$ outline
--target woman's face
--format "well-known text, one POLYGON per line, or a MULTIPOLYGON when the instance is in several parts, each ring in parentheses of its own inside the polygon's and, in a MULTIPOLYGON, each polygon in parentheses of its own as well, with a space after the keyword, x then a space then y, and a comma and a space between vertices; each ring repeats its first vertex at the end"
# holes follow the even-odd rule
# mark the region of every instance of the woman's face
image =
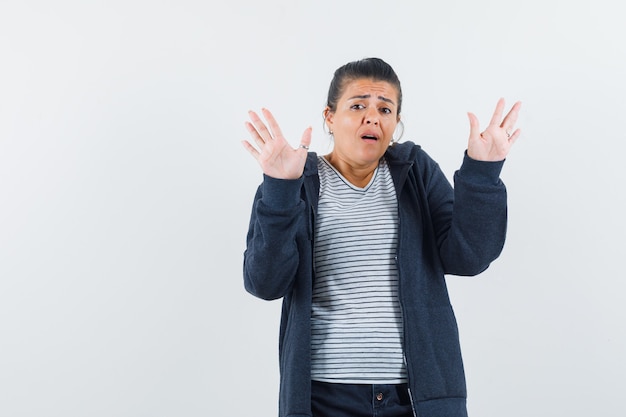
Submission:
POLYGON ((334 137, 333 158, 337 157, 355 167, 362 167, 377 163, 389 146, 399 118, 397 113, 398 97, 398 92, 395 86, 385 81, 375 81, 371 79, 358 79, 348 83, 337 103, 337 107, 335 112, 326 111, 326 122, 334 137))

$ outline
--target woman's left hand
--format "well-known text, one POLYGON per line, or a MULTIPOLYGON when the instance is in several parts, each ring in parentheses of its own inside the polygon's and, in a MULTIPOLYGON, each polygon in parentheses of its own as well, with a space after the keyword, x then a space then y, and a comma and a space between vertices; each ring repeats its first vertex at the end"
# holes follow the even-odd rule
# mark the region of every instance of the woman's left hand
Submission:
POLYGON ((502 119, 505 102, 502 97, 498 102, 490 123, 481 134, 477 117, 472 113, 468 113, 470 124, 470 133, 467 152, 468 156, 473 159, 483 161, 503 161, 507 156, 511 147, 520 135, 521 131, 520 129, 513 130, 515 126, 521 106, 521 102, 516 102, 506 116, 502 119))

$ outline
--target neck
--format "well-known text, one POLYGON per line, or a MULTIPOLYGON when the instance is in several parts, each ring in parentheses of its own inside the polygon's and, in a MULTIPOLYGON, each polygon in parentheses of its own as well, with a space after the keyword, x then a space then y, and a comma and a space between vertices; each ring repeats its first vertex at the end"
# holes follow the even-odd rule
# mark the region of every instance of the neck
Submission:
POLYGON ((325 156, 325 158, 338 172, 352 184, 358 187, 365 187, 370 181, 378 165, 378 161, 369 164, 361 165, 355 165, 338 157, 333 152, 325 156))

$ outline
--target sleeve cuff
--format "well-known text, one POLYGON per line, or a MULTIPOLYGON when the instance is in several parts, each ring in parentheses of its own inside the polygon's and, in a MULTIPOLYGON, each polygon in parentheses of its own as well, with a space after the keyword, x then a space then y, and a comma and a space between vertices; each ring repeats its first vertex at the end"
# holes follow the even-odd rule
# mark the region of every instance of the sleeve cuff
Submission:
POLYGON ((298 204, 300 200, 300 192, 303 182, 303 177, 292 180, 279 179, 264 175, 263 186, 263 200, 266 205, 281 208, 285 208, 294 206, 298 204))
POLYGON ((486 182, 492 184, 496 184, 500 181, 499 177, 504 164, 505 160, 497 161, 481 161, 473 159, 469 156, 465 150, 463 162, 457 174, 468 181, 486 182))

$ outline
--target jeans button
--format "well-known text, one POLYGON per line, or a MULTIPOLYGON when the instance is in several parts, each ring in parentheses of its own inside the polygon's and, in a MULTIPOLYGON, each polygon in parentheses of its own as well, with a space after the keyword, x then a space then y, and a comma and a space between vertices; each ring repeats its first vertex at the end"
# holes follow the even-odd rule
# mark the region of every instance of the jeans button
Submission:
POLYGON ((378 401, 382 401, 383 397, 383 393, 380 392, 376 394, 376 398, 378 401))

